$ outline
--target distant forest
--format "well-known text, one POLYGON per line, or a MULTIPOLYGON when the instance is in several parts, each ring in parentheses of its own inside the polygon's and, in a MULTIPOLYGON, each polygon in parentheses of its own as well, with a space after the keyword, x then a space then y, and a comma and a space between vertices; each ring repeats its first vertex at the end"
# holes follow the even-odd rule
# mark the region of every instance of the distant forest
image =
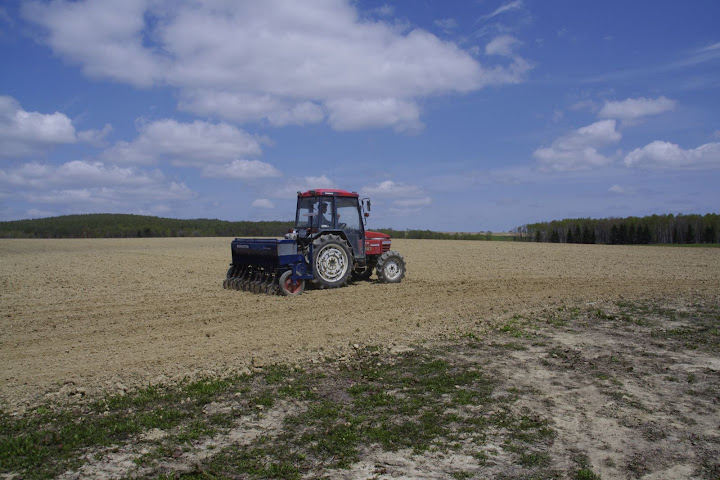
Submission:
POLYGON ((489 231, 485 233, 458 233, 440 232, 428 230, 405 230, 383 229, 371 229, 372 230, 388 234, 393 238, 418 239, 460 240, 511 241, 514 237, 507 235, 494 235, 489 231))
POLYGON ((282 236, 293 227, 294 221, 264 221, 256 222, 244 221, 232 222, 214 219, 176 219, 126 214, 87 214, 85 215, 70 215, 37 219, 0 222, 0 237, 9 238, 119 238, 156 237, 257 236, 282 236))
MULTIPOLYGON (((694 215, 670 215, 601 219, 568 219, 530 224, 519 227, 510 235, 494 235, 490 232, 482 233, 454 233, 420 230, 373 229, 389 234, 394 238, 458 240, 506 240, 563 243, 610 244, 695 244, 720 242, 720 214, 694 215)), ((24 220, 0 222, 0 238, 127 238, 150 237, 212 237, 216 236, 233 237, 280 237, 293 228, 293 221, 243 221, 233 222, 214 219, 177 219, 125 214, 86 214, 24 220)))
POLYGON ((515 240, 558 243, 611 244, 685 244, 716 243, 720 242, 720 214, 695 215, 669 214, 638 217, 599 219, 570 219, 530 224, 518 228, 515 234, 515 240))
MULTIPOLYGON (((5 238, 127 238, 150 237, 212 237, 216 236, 237 237, 277 237, 282 236, 295 226, 293 221, 261 221, 257 222, 245 221, 232 222, 213 219, 192 219, 186 220, 127 214, 86 214, 84 215, 70 215, 37 219, 0 222, 0 237, 5 238)), ((483 233, 449 233, 424 230, 412 230, 372 229, 389 234, 395 238, 422 239, 487 240, 512 240, 511 236, 493 236, 491 232, 483 233)))

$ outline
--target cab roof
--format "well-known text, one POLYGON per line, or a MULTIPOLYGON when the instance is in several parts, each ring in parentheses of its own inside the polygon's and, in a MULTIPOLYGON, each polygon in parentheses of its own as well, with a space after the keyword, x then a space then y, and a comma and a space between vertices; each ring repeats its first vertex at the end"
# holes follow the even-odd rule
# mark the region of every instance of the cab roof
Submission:
POLYGON ((354 192, 349 192, 344 190, 328 189, 314 189, 303 192, 298 192, 298 197, 326 196, 349 197, 359 198, 358 193, 354 192))

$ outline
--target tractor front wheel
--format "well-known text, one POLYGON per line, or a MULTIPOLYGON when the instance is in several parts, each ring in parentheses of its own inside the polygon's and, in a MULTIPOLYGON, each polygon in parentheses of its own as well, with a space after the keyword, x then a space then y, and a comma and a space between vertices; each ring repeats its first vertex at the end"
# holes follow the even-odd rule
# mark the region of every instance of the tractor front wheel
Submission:
POLYGON ((401 254, 395 251, 390 250, 390 251, 383 253, 378 260, 376 269, 377 273, 378 281, 382 283, 399 283, 405 275, 406 271, 405 261, 401 254))
POLYGON ((312 265, 316 284, 328 288, 334 288, 342 286, 346 284, 350 276, 353 269, 353 261, 349 246, 340 236, 329 234, 316 238, 313 243, 312 265))

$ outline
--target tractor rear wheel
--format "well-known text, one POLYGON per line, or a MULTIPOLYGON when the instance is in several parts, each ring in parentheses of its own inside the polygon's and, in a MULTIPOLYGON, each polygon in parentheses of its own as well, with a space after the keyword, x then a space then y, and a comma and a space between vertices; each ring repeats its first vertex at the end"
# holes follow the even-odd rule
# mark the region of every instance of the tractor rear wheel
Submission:
POLYGON ((291 277, 292 273, 292 270, 287 270, 280 276, 278 285, 278 289, 282 296, 295 296, 299 295, 304 291, 305 287, 305 280, 299 280, 293 281, 291 277))
POLYGON ((328 234, 317 238, 313 241, 313 245, 312 265, 315 278, 314 281, 321 286, 328 288, 334 288, 342 286, 346 284, 351 274, 353 267, 353 261, 349 246, 341 237, 333 234, 328 234))
POLYGON ((383 253, 378 260, 376 270, 377 268, 377 273, 378 281, 382 283, 399 283, 405 275, 406 271, 405 261, 401 254, 395 251, 390 250, 390 251, 383 253))

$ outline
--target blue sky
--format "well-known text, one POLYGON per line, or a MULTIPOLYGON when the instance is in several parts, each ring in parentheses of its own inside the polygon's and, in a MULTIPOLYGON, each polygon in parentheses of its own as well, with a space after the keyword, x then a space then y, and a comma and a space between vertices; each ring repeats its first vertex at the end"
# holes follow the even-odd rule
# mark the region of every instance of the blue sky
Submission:
POLYGON ((5 1, 0 8, 0 221, 78 213, 135 213, 180 218, 204 217, 231 220, 290 219, 294 213, 296 191, 316 187, 352 189, 374 200, 370 226, 455 231, 506 231, 531 222, 574 217, 618 217, 670 213, 717 213, 720 200, 720 1, 608 1, 596 2, 520 0, 434 1, 209 1, 132 0, 34 1, 5 1))

